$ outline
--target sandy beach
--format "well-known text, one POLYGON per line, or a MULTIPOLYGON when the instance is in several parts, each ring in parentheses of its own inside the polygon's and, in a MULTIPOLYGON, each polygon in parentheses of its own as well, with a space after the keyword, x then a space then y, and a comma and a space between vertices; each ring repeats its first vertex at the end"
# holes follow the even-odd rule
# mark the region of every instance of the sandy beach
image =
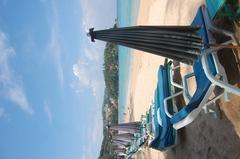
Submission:
MULTIPOLYGON (((149 107, 150 103, 154 98, 154 91, 156 87, 157 83, 157 72, 160 64, 163 64, 165 58, 154 55, 144 53, 141 51, 134 50, 133 52, 131 66, 131 72, 129 84, 129 89, 127 102, 128 104, 128 111, 126 116, 125 121, 135 121, 140 120, 141 114, 144 114, 149 107)), ((141 0, 140 5, 137 23, 139 25, 189 25, 194 17, 196 13, 199 6, 205 2, 202 0, 141 0)), ((166 152, 156 151, 151 149, 147 149, 135 158, 151 158, 158 159, 166 158, 166 152)), ((183 74, 192 69, 188 66, 181 65, 181 73, 183 74)), ((225 107, 223 110, 227 112, 227 117, 240 112, 236 111, 233 112, 225 107)), ((232 116, 230 119, 237 130, 239 129, 240 122, 239 124, 240 119, 235 123, 232 116)), ((195 86, 194 81, 190 81, 191 91, 194 92, 195 86)), ((235 104, 227 104, 232 107, 235 104)), ((238 118, 240 115, 234 115, 238 118)), ((238 99, 239 101, 239 97, 233 97, 238 99)))
MULTIPOLYGON (((134 111, 133 115, 135 120, 139 120, 141 114, 145 112, 149 106, 150 103, 153 99, 154 95, 154 91, 156 87, 157 81, 157 72, 160 64, 163 64, 165 58, 151 54, 147 54, 137 50, 133 50, 132 60, 131 65, 131 72, 129 86, 129 91, 127 103, 134 106, 134 111)), ((202 0, 190 1, 192 0, 176 0, 172 1, 164 0, 143 0, 140 2, 140 6, 139 13, 137 23, 139 25, 186 25, 190 24, 192 20, 196 13, 197 9, 204 1, 202 0)), ((186 66, 182 71, 185 72, 191 68, 186 66)), ((126 116, 126 121, 129 121, 129 116, 126 116)))

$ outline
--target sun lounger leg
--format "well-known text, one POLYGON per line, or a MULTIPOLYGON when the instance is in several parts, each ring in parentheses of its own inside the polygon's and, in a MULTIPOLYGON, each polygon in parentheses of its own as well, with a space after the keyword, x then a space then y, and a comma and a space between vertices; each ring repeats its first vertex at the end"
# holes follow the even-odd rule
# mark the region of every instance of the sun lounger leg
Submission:
MULTIPOLYGON (((212 99, 211 99, 204 105, 203 109, 206 114, 209 113, 215 118, 220 118, 219 113, 217 113, 214 109, 210 108, 211 105, 215 103, 216 103, 217 99, 218 101, 223 95, 224 97, 224 93, 220 93, 220 94, 216 96, 212 99)), ((216 109, 220 109, 218 108, 217 108, 216 109)), ((219 111, 221 110, 217 110, 219 111)))
MULTIPOLYGON (((221 64, 219 60, 216 52, 214 53, 212 53, 214 63, 216 67, 215 67, 218 75, 219 74, 222 78, 222 80, 226 83, 228 83, 228 81, 226 73, 224 68, 221 64)), ((224 100, 227 102, 231 101, 230 100, 230 99, 229 95, 227 91, 224 91, 224 100)))
POLYGON ((220 114, 218 113, 213 109, 208 106, 209 107, 205 107, 203 108, 205 113, 206 114, 210 114, 213 118, 218 119, 221 117, 217 114, 220 114))

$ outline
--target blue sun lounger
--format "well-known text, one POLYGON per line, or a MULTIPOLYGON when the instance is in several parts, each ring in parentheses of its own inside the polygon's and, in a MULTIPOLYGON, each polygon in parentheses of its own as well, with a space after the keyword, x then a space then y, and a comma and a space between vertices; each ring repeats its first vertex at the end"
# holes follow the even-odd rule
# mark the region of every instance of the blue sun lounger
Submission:
MULTIPOLYGON (((150 142, 150 147, 159 150, 165 150, 170 147, 174 146, 176 143, 176 131, 172 126, 170 119, 166 114, 164 108, 164 102, 163 104, 164 99, 170 95, 170 91, 168 79, 168 67, 166 66, 160 66, 158 73, 158 80, 157 89, 155 90, 154 105, 154 139, 150 142)), ((172 101, 168 101, 168 105, 170 106, 171 104, 171 109, 170 107, 169 111, 172 115, 174 110, 173 108, 172 101)))
MULTIPOLYGON (((229 100, 227 92, 236 93, 234 94, 240 95, 240 89, 233 86, 228 83, 225 71, 218 59, 216 52, 219 48, 220 50, 222 46, 210 49, 206 45, 202 50, 202 54, 200 58, 194 62, 193 67, 194 74, 192 73, 184 77, 183 83, 183 87, 175 85, 184 90, 172 96, 164 99, 164 103, 165 111, 169 118, 175 129, 179 129, 187 125, 193 121, 199 114, 203 107, 205 107, 218 99, 223 95, 225 96, 225 100, 227 101, 229 100), (175 97, 180 94, 184 94, 189 99, 189 103, 180 110, 180 111, 173 115, 169 111, 167 101, 175 97), (196 83, 197 87, 195 92, 193 96, 191 97, 188 90, 187 85, 187 79, 195 74, 196 83), (212 94, 216 85, 224 89, 224 93, 217 95, 211 100, 209 101, 210 97, 212 94)), ((206 44, 212 43, 212 37, 208 30, 213 30, 219 32, 221 30, 212 26, 210 19, 206 16, 206 9, 204 6, 200 7, 194 20, 192 25, 201 25, 202 27, 197 34, 201 35, 204 42, 206 44)), ((232 34, 227 31, 220 32, 221 33, 228 36, 232 38, 232 34)), ((229 40, 224 44, 234 43, 234 40, 229 40)))

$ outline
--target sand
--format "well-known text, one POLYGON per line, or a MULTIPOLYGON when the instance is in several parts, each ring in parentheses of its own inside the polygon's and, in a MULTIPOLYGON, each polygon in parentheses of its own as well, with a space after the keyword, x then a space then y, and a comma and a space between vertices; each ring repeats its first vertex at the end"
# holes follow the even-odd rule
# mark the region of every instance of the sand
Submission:
MULTIPOLYGON (((143 53, 142 51, 134 50, 132 55, 131 72, 129 87, 128 103, 131 105, 131 97, 134 107, 134 116, 137 121, 143 112, 148 108, 150 103, 153 99, 154 91, 156 87, 157 81, 157 72, 160 64, 163 64, 165 58, 158 56, 150 54, 143 53)), ((188 0, 173 0, 169 1, 165 0, 142 0, 140 3, 140 7, 139 11, 138 20, 137 21, 138 25, 186 25, 190 24, 192 20, 196 13, 197 9, 203 2, 202 0, 194 0, 196 1, 188 0)), ((185 66, 183 71, 189 70, 189 67, 185 66)))
MULTIPOLYGON (((143 53, 142 51, 134 50, 133 51, 131 66, 131 74, 130 76, 128 97, 127 101, 128 105, 128 111, 126 116, 125 121, 136 121, 140 120, 141 115, 144 114, 149 107, 150 103, 154 98, 154 91, 156 87, 157 83, 157 72, 160 64, 163 64, 165 58, 151 54, 143 53)), ((196 13, 199 6, 205 2, 202 0, 141 0, 140 5, 139 13, 137 23, 139 25, 186 25, 190 24, 196 13)), ((160 159, 165 158, 170 155, 165 152, 156 151, 151 149, 147 149, 142 152, 135 158, 149 158, 160 159)), ((183 65, 181 65, 181 73, 184 74, 190 70, 191 70, 191 67, 183 65)), ((193 79, 190 84, 191 90, 193 92, 195 88, 193 79)), ((239 122, 235 122, 236 128, 237 126, 239 130, 239 122)), ((228 108, 226 112, 229 112, 228 108)))

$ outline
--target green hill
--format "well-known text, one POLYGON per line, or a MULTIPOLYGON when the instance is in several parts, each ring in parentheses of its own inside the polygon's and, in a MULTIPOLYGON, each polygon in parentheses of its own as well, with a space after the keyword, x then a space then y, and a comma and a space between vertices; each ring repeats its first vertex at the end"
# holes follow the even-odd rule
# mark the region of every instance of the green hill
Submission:
POLYGON ((104 137, 102 143, 99 159, 111 159, 115 158, 114 153, 113 155, 114 150, 114 146, 111 143, 109 138, 109 134, 106 128, 107 125, 117 124, 118 122, 118 52, 117 45, 111 43, 107 43, 104 52, 104 64, 103 66, 104 70, 103 70, 105 82, 105 92, 103 104, 102 108, 103 124, 103 133, 104 137))

